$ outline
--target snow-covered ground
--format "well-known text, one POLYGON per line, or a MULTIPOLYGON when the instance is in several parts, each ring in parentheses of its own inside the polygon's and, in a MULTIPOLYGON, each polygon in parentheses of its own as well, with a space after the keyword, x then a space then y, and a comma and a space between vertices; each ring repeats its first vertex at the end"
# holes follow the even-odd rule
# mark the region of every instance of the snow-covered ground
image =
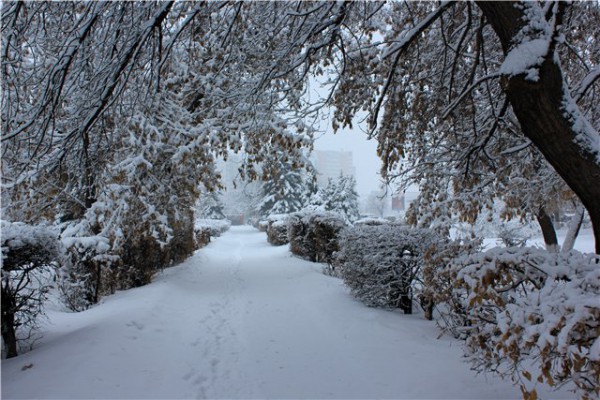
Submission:
MULTIPOLYGON (((582 229, 578 235, 575 242, 574 247, 575 250, 585 253, 594 253, 595 247, 595 239, 591 227, 582 229)), ((503 246, 501 238, 489 238, 483 240, 484 248, 488 249, 497 246, 503 246)), ((544 240, 540 233, 538 236, 532 238, 527 241, 527 246, 531 246, 545 248, 544 240)), ((557 231, 557 237, 559 245, 562 245, 567 234, 567 230, 563 228, 557 231)))
MULTIPOLYGON (((461 359, 461 342, 440 335, 434 323, 423 320, 420 315, 407 316, 399 313, 367 308, 351 298, 341 281, 321 274, 319 265, 292 257, 286 246, 274 247, 267 244, 265 234, 248 227, 233 227, 230 231, 180 265, 164 271, 148 286, 118 293, 105 299, 101 304, 85 312, 74 314, 50 309, 43 339, 32 352, 2 362, 2 398, 374 398, 520 398, 519 388, 492 375, 476 375, 461 359)), ((573 398, 570 392, 550 393, 538 389, 541 398, 573 398)))

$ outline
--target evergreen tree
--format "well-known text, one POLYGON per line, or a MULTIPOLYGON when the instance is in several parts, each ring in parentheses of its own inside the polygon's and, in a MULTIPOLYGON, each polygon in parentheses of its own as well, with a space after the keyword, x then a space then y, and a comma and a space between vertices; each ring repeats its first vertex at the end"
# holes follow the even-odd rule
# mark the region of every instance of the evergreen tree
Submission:
POLYGON ((344 176, 340 174, 337 187, 337 195, 335 199, 335 207, 349 222, 353 222, 360 218, 358 199, 358 194, 356 191, 356 179, 352 176, 344 176))
POLYGON ((348 222, 354 222, 360 217, 358 201, 358 194, 356 191, 356 182, 354 177, 341 174, 336 181, 329 178, 327 186, 321 189, 311 197, 310 204, 313 208, 321 208, 326 211, 333 211, 338 213, 348 222))
POLYGON ((215 190, 211 192, 207 192, 202 195, 198 203, 199 203, 197 208, 199 216, 202 218, 215 219, 225 219, 224 205, 221 199, 221 194, 215 190))
POLYGON ((295 212, 300 210, 306 205, 307 193, 307 182, 301 171, 288 162, 278 162, 276 166, 270 166, 269 171, 270 180, 266 181, 262 188, 263 199, 258 205, 259 215, 265 217, 271 214, 283 214, 295 212))

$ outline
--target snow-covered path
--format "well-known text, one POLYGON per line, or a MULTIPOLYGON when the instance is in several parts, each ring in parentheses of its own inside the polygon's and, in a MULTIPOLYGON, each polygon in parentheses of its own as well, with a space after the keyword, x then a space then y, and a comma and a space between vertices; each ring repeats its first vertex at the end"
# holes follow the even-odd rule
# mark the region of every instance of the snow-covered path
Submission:
POLYGON ((266 243, 265 234, 248 227, 235 227, 180 265, 165 271, 151 285, 118 293, 87 312, 73 314, 51 311, 45 337, 35 350, 14 359, 2 361, 2 398, 520 398, 519 389, 492 376, 475 375, 461 359, 460 343, 448 338, 436 339, 438 332, 433 324, 420 317, 367 308, 351 298, 339 280, 321 274, 318 265, 292 257, 286 246, 273 247, 266 243))

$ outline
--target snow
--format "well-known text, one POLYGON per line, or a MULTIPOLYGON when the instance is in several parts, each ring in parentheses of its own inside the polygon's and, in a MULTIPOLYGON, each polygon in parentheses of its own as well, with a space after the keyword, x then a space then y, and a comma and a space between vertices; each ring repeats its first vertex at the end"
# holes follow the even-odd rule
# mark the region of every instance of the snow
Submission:
MULTIPOLYGON (((275 247, 268 245, 264 234, 250 227, 232 227, 227 233, 178 266, 164 270, 151 285, 117 293, 90 310, 79 313, 62 313, 56 305, 49 311, 44 336, 33 351, 2 362, 2 398, 380 398, 521 398, 520 390, 510 382, 500 380, 492 375, 476 375, 462 359, 462 342, 446 337, 438 338, 439 332, 434 324, 419 316, 368 308, 352 299, 340 280, 320 274, 321 266, 293 257, 286 246, 275 247)), ((573 398, 570 392, 548 393, 538 387, 540 398, 573 398)))
MULTIPOLYGON (((584 228, 579 232, 574 245, 574 249, 583 253, 595 253, 595 241, 592 229, 590 228, 584 228)), ((483 248, 486 249, 502 245, 502 240, 499 238, 487 238, 483 240, 483 248)), ((527 241, 527 245, 530 246, 544 248, 545 246, 543 238, 540 233, 539 235, 527 241)), ((567 233, 566 229, 557 230, 557 237, 559 244, 563 243, 567 233)))
POLYGON ((564 111, 564 116, 571 122, 573 131, 575 132, 575 142, 592 155, 595 156, 596 163, 600 164, 600 133, 596 130, 582 113, 576 103, 566 91, 564 91, 563 96, 562 107, 564 111))
POLYGON ((210 231, 211 236, 217 237, 228 230, 231 226, 231 221, 223 219, 199 218, 195 220, 194 227, 195 230, 201 230, 205 229, 210 231))
POLYGON ((536 39, 520 43, 507 54, 505 60, 501 66, 499 72, 504 75, 511 76, 519 75, 525 73, 527 80, 536 81, 539 79, 538 71, 536 67, 541 65, 545 57, 548 53, 549 47, 549 40, 545 39, 536 39))

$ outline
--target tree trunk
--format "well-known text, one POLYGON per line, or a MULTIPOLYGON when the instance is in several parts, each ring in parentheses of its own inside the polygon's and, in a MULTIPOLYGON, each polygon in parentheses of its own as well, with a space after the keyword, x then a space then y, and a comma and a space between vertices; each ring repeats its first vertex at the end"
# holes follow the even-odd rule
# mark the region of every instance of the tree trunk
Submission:
POLYGON ((569 223, 568 230, 567 234, 564 240, 562 248, 562 252, 568 252, 572 250, 574 246, 575 241, 578 235, 583 222, 585 211, 583 206, 577 206, 576 210, 576 214, 574 215, 569 223))
POLYGON ((16 357, 18 354, 17 341, 15 329, 15 318, 14 309, 15 311, 14 299, 9 290, 3 285, 1 289, 2 312, 1 325, 1 332, 2 338, 6 347, 7 354, 7 358, 16 357))
MULTIPOLYGON (((577 195, 587 210, 591 218, 595 240, 595 252, 600 254, 600 166, 596 159, 594 150, 581 145, 576 140, 577 132, 572 121, 566 111, 563 102, 569 90, 566 86, 560 66, 554 59, 553 51, 551 50, 539 68, 539 77, 537 81, 526 80, 524 74, 508 77, 503 81, 503 88, 520 123, 524 134, 529 138, 568 185, 577 195)), ((516 8, 514 2, 494 2, 478 1, 478 5, 498 36, 505 54, 510 50, 516 35, 527 23, 524 8, 516 8)))
POLYGON ((538 222, 542 231, 543 236, 546 248, 550 252, 557 253, 559 250, 557 237, 554 225, 550 216, 548 215, 543 207, 540 207, 536 216, 538 222))

